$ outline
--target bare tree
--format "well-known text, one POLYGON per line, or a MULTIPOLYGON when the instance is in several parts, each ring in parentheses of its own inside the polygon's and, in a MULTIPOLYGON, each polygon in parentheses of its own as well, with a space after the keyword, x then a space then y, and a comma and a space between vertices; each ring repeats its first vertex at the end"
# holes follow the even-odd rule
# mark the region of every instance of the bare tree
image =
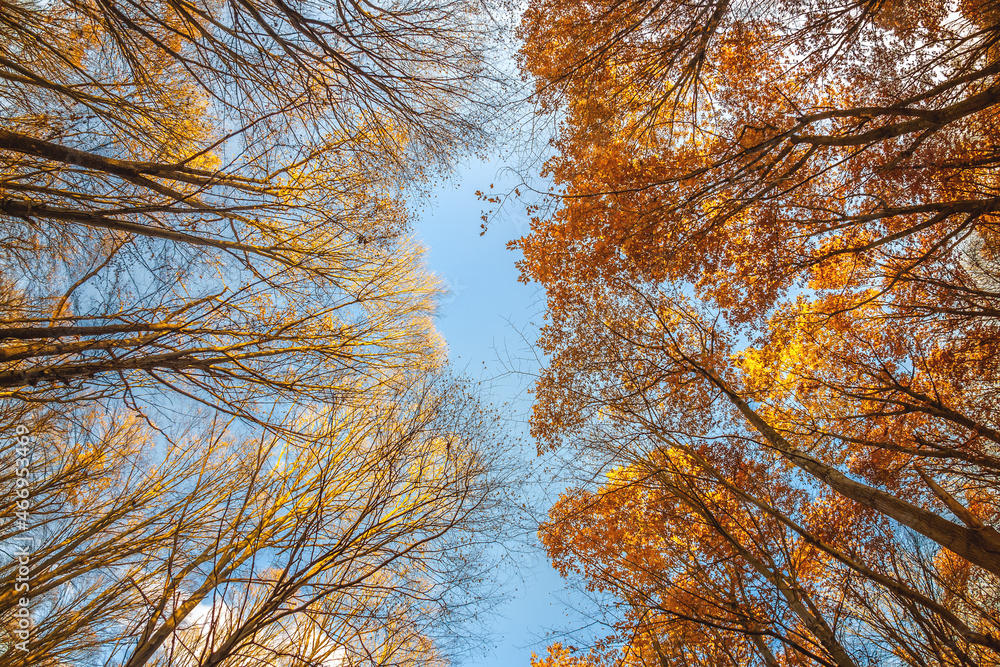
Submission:
MULTIPOLYGON (((134 414, 90 412, 68 445, 64 433, 33 433, 30 525, 4 518, 0 541, 15 566, 11 550, 27 537, 32 542, 29 590, 15 591, 16 566, 4 568, 2 609, 8 621, 25 594, 33 600, 33 628, 27 651, 15 651, 10 637, 4 659, 10 664, 227 665, 259 660, 271 664, 403 665, 435 660, 449 651, 446 629, 457 633, 463 617, 480 609, 475 597, 482 572, 478 544, 499 534, 505 481, 499 463, 500 420, 478 405, 466 386, 454 381, 419 378, 407 392, 371 392, 368 406, 331 406, 302 417, 301 427, 314 433, 308 442, 265 435, 246 440, 222 424, 166 441, 134 414)), ((5 443, 2 458, 14 471, 15 447, 5 443)), ((15 488, 13 473, 0 480, 7 492, 15 488)))

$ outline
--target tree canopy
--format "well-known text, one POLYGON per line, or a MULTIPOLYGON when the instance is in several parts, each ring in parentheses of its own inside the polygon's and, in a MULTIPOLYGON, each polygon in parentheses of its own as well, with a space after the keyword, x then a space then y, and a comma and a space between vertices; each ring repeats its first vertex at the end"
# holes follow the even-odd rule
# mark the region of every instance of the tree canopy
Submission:
POLYGON ((466 382, 452 377, 432 319, 440 287, 424 266, 421 247, 410 238, 406 198, 429 177, 487 139, 493 94, 503 83, 487 62, 493 34, 487 5, 472 1, 368 2, 19 0, 0 6, 0 422, 0 488, 14 501, 0 523, 2 661, 12 665, 444 665, 482 606, 483 543, 498 539, 506 473, 497 449, 504 424, 466 382))
POLYGON ((1000 267, 997 262, 998 14, 995 3, 807 2, 537 2, 530 3, 521 26, 521 65, 535 83, 540 114, 554 114, 560 123, 548 169, 556 205, 537 209, 530 234, 521 240, 523 278, 544 284, 549 304, 541 345, 551 358, 537 384, 533 429, 542 449, 568 447, 606 476, 604 483, 567 492, 540 531, 555 564, 621 601, 613 636, 591 656, 574 656, 555 646, 546 662, 680 665, 988 665, 998 661, 1000 627, 994 613, 1000 573, 997 480, 1000 434, 996 401, 1000 267))

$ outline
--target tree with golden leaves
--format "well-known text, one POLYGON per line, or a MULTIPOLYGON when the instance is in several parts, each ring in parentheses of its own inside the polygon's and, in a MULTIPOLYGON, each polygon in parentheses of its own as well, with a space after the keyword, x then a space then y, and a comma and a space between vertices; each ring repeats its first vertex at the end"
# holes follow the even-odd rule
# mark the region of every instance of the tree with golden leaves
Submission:
POLYGON ((484 63, 491 32, 485 6, 464 0, 409 3, 56 1, 18 1, 0 6, 0 82, 5 112, 0 123, 0 362, 0 491, 25 500, 0 518, 2 661, 26 665, 403 665, 443 663, 450 651, 448 632, 480 608, 475 542, 492 540, 504 480, 494 451, 498 423, 461 383, 446 380, 444 353, 431 322, 438 288, 409 234, 405 196, 462 150, 482 145, 494 78, 484 63), (30 541, 29 590, 19 592, 17 544, 30 541), (20 638, 20 592, 29 594, 31 637, 20 638), (32 434, 27 446, 12 437, 23 428, 32 434))
POLYGON ((289 404, 299 400, 339 400, 353 372, 383 383, 403 366, 422 362, 436 345, 427 317, 436 288, 420 267, 420 251, 408 238, 404 191, 462 149, 480 144, 491 81, 484 60, 488 27, 476 2, 452 1, 381 7, 364 3, 99 3, 72 1, 45 4, 13 3, 0 8, 0 84, 8 106, 0 131, 3 303, 0 319, 0 392, 18 400, 40 401, 124 397, 137 407, 165 390, 179 400, 193 399, 260 423, 277 424, 281 418, 266 416, 275 401, 254 402, 259 392, 289 404))
POLYGON ((1000 627, 993 611, 1000 588, 1000 535, 997 531, 1000 428, 996 403, 1000 266, 997 262, 996 115, 998 107, 997 10, 989 3, 622 3, 536 2, 524 14, 522 64, 535 78, 542 111, 565 114, 548 170, 556 182, 558 206, 534 218, 532 234, 521 240, 524 277, 544 283, 550 309, 541 344, 551 358, 539 381, 533 427, 542 447, 580 447, 611 474, 606 483, 570 494, 556 506, 542 532, 553 558, 624 602, 616 636, 623 659, 639 664, 980 665, 998 661, 1000 627), (637 544, 635 553, 618 548, 627 538, 637 544))

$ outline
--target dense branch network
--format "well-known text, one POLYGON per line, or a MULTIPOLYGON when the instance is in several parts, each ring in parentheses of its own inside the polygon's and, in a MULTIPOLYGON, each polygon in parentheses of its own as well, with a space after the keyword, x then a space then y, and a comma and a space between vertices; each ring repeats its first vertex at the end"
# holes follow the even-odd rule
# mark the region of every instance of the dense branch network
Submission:
POLYGON ((994 610, 1000 590, 998 366, 1000 283, 997 180, 998 7, 992 2, 652 2, 576 3, 549 0, 530 3, 522 24, 521 66, 534 78, 541 114, 562 114, 547 172, 555 182, 553 206, 536 206, 531 234, 520 240, 523 278, 544 283, 549 308, 541 343, 550 360, 537 383, 533 429, 542 450, 568 448, 575 460, 597 465, 602 481, 564 494, 540 532, 557 567, 621 601, 620 612, 607 614, 615 633, 586 656, 554 645, 539 665, 613 664, 708 665, 989 665, 998 659, 1000 628, 994 610))

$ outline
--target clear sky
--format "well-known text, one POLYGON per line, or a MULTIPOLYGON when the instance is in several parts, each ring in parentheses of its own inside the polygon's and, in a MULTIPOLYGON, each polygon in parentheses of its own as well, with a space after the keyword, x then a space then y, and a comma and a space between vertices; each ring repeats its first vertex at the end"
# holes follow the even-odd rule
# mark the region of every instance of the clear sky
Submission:
MULTIPOLYGON (((507 403, 515 420, 514 436, 523 438, 519 451, 526 468, 536 469, 543 463, 534 456, 534 444, 528 439, 526 425, 531 398, 525 391, 539 365, 531 348, 545 309, 540 286, 519 284, 515 264, 520 254, 506 248, 507 242, 528 232, 527 220, 523 210, 509 209, 503 219, 492 222, 486 235, 480 235, 482 204, 475 195, 476 189, 486 191, 493 182, 496 191, 505 191, 515 184, 505 177, 496 164, 477 163, 458 169, 451 179, 435 188, 428 203, 418 214, 414 232, 429 248, 428 262, 431 270, 446 281, 451 293, 443 300, 437 327, 448 343, 450 359, 457 370, 488 386, 487 397, 497 404, 507 403)), ((544 656, 547 631, 567 625, 562 579, 549 563, 533 536, 528 536, 528 551, 520 558, 518 571, 507 583, 510 600, 497 608, 497 617, 491 621, 496 641, 465 660, 468 667, 528 667, 531 650, 544 656)), ((510 578, 509 571, 498 576, 510 578)))

